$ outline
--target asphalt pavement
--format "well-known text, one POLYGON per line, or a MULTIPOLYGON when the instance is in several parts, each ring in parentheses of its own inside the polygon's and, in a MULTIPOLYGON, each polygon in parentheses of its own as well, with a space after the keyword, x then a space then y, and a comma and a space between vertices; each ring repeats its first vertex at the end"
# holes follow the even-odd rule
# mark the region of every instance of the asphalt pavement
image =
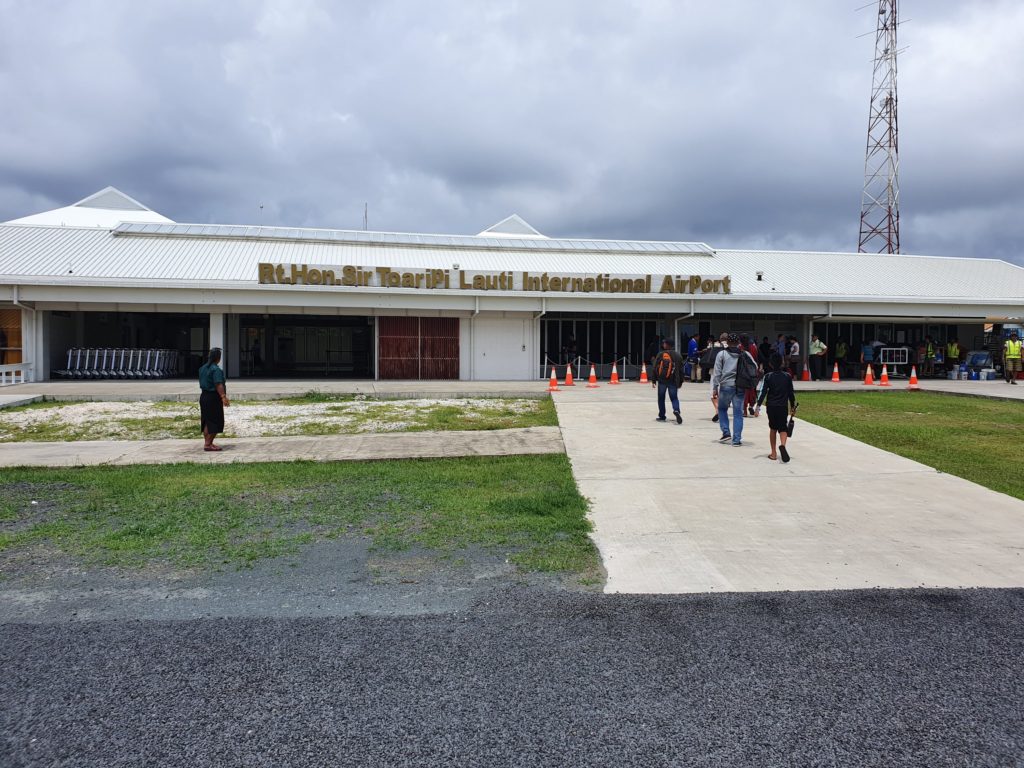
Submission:
POLYGON ((264 619, 2 625, 0 633, 0 766, 94 766, 559 766, 788 766, 1020 766, 1024 744, 1024 590, 878 591, 672 596, 590 595, 514 589, 494 594, 466 613, 398 618, 264 619))

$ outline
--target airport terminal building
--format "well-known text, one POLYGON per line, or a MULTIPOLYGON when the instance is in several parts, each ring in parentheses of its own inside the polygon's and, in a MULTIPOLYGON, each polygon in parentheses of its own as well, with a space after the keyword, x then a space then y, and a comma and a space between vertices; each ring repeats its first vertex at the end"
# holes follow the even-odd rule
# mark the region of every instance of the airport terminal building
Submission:
POLYGON ((519 380, 546 378, 552 365, 574 360, 605 375, 615 360, 624 377, 633 377, 652 339, 732 330, 775 339, 778 334, 795 335, 805 347, 812 331, 832 347, 841 338, 853 347, 870 338, 910 346, 928 335, 941 344, 956 336, 965 350, 981 341, 985 327, 1018 322, 1024 315, 1024 268, 993 259, 835 253, 723 250, 701 243, 548 238, 514 215, 474 236, 175 223, 110 186, 73 205, 0 224, 0 366, 5 382, 98 377, 193 376, 210 346, 223 347, 228 377, 300 378, 519 380))

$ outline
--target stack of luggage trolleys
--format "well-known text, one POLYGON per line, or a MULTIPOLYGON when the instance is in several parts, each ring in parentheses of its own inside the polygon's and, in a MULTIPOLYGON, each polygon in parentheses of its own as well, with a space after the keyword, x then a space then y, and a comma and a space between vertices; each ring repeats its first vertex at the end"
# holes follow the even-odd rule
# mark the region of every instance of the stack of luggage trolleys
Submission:
POLYGON ((178 351, 169 349, 89 348, 70 348, 67 353, 66 369, 53 371, 57 375, 69 378, 88 379, 131 379, 164 378, 178 375, 178 351))

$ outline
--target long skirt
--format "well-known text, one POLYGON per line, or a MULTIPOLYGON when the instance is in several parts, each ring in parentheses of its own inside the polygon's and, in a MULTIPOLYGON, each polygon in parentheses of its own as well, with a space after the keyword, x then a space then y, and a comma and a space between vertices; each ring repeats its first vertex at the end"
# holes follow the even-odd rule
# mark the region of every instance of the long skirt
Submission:
POLYGON ((201 422, 201 430, 209 434, 221 434, 224 430, 224 414, 223 403, 219 394, 215 391, 203 390, 200 398, 201 422))

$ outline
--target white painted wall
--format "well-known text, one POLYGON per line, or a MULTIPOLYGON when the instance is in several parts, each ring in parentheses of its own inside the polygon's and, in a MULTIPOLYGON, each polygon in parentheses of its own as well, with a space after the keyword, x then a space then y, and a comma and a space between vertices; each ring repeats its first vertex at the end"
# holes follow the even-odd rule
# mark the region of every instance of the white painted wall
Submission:
POLYGON ((532 380, 536 378, 539 324, 529 315, 520 315, 510 318, 496 318, 480 315, 462 322, 463 333, 461 340, 466 353, 460 357, 469 362, 468 370, 464 366, 460 372, 460 378, 478 380, 532 380))

